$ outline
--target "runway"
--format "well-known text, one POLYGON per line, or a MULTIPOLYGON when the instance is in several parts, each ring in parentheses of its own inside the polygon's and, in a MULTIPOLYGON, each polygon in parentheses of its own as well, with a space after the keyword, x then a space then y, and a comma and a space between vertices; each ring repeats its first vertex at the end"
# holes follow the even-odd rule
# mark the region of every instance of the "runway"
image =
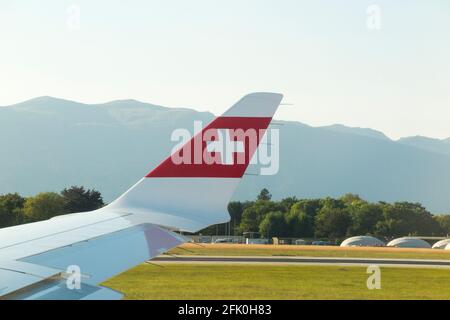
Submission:
POLYGON ((156 263, 160 262, 169 263, 202 263, 225 264, 249 264, 298 265, 326 265, 349 266, 361 266, 376 265, 388 267, 430 268, 450 268, 450 260, 430 260, 408 259, 389 259, 367 258, 340 258, 306 257, 283 257, 269 256, 271 257, 249 256, 247 257, 241 256, 160 256, 151 260, 150 263, 156 263))

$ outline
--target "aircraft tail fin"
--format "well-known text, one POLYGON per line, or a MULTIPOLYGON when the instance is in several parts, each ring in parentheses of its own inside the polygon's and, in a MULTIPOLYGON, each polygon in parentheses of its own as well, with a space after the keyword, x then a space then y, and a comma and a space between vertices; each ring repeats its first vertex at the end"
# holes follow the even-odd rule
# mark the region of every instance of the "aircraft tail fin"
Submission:
POLYGON ((227 205, 246 170, 283 97, 280 93, 253 93, 244 97, 221 116, 216 118, 148 174, 134 186, 105 209, 122 212, 141 213, 148 216, 152 223, 173 229, 182 231, 195 232, 213 224, 228 222, 230 218, 227 209, 227 205))

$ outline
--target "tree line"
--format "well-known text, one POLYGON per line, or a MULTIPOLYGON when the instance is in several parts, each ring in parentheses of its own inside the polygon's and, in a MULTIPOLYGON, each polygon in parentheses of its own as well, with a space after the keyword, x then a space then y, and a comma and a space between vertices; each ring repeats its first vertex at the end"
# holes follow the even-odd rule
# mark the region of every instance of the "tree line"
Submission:
POLYGON ((286 198, 280 201, 272 201, 272 197, 268 189, 263 189, 255 201, 239 202, 231 202, 228 207, 232 223, 208 228, 200 232, 204 235, 224 234, 241 235, 245 232, 256 232, 265 238, 277 237, 288 238, 306 238, 327 239, 333 241, 339 241, 348 237, 362 235, 371 235, 388 239, 403 236, 446 236, 450 234, 450 215, 433 215, 419 203, 401 202, 390 203, 382 202, 372 203, 361 199, 358 195, 348 194, 337 199, 328 197, 320 199, 298 199, 294 197, 286 198))
POLYGON ((55 216, 71 213, 91 211, 103 207, 104 203, 100 192, 93 189, 86 190, 84 187, 73 186, 63 190, 59 193, 51 192, 40 193, 32 197, 23 197, 17 193, 0 195, 0 228, 49 219, 55 216))
MULTIPOLYGON (((359 235, 371 235, 384 238, 389 238, 418 235, 423 236, 446 236, 450 234, 450 215, 433 215, 419 203, 401 202, 390 203, 382 202, 372 203, 361 199, 358 195, 348 194, 337 199, 328 197, 319 199, 298 199, 294 197, 290 197, 274 202, 270 193, 267 189, 263 189, 255 201, 235 202, 230 202, 228 208, 231 218, 230 223, 210 227, 199 232, 204 235, 241 235, 246 232, 255 232, 266 238, 276 237, 289 238, 313 238, 337 241, 347 237, 359 235)), ((63 190, 59 193, 49 192, 41 193, 31 197, 23 197, 16 193, 12 194, 0 195, 0 228, 49 219, 55 216, 77 212, 85 212, 99 209, 105 205, 101 193, 94 189, 86 189, 77 185, 63 190)))

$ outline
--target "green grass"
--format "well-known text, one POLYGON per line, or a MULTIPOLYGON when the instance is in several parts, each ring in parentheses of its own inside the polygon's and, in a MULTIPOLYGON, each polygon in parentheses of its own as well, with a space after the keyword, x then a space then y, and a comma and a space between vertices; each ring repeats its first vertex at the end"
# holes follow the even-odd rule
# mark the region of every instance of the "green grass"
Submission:
POLYGON ((381 268, 382 290, 368 290, 366 286, 368 275, 365 267, 313 266, 248 265, 202 264, 158 264, 159 266, 143 264, 104 283, 108 287, 126 293, 126 299, 211 299, 215 300, 228 299, 384 299, 450 299, 450 269, 381 268))
POLYGON ((279 249, 271 249, 249 248, 241 247, 233 249, 225 248, 215 248, 212 246, 202 247, 176 248, 168 253, 175 255, 217 256, 288 256, 311 257, 333 257, 340 258, 344 257, 351 258, 381 258, 404 259, 446 260, 450 260, 450 251, 438 250, 429 250, 425 252, 410 252, 400 251, 395 248, 387 248, 370 251, 360 251, 351 249, 337 248, 334 250, 329 250, 325 248, 314 250, 287 250, 281 246, 279 249))

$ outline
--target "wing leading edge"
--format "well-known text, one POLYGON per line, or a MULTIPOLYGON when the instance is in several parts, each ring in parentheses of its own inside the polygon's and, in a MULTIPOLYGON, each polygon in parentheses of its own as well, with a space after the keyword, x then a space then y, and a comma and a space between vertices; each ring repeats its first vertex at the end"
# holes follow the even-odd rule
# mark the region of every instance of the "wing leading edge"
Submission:
POLYGON ((37 299, 41 300, 70 299, 114 299, 121 298, 122 294, 97 285, 113 276, 131 268, 185 242, 184 238, 172 232, 151 224, 144 224, 111 233, 67 246, 62 247, 28 257, 12 263, 0 263, 0 276, 7 277, 2 286, 7 285, 1 293, 5 299, 37 299), (73 267, 82 273, 76 275, 72 273, 73 267), (80 282, 76 286, 76 281, 80 282))

